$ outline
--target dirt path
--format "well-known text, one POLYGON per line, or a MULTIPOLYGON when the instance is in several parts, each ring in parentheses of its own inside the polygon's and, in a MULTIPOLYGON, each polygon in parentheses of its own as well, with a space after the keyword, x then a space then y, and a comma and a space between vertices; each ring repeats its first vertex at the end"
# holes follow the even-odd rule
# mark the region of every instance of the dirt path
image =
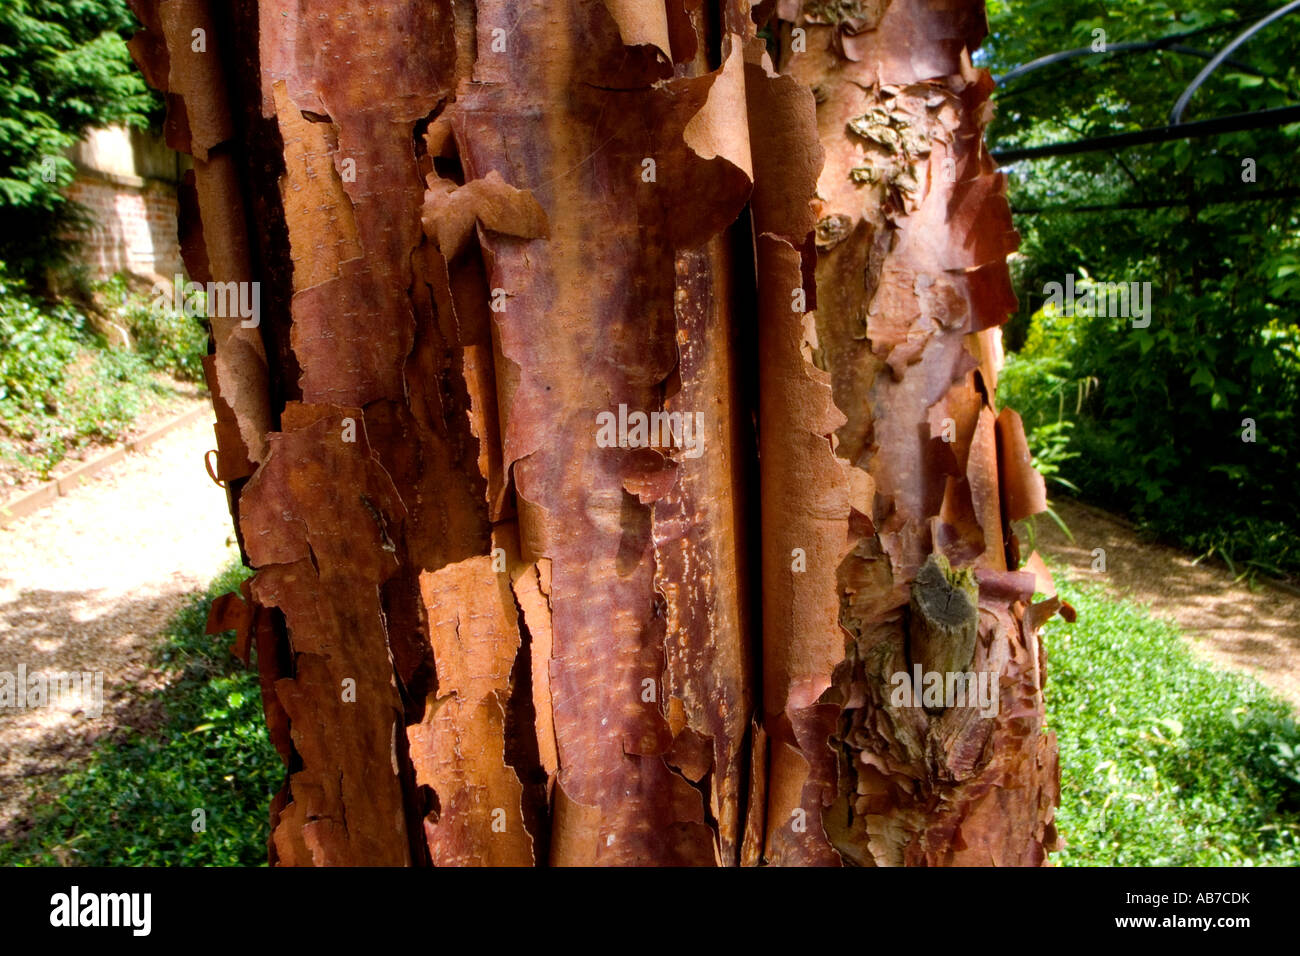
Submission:
POLYGON ((1232 574, 1223 566, 1207 563, 1198 565, 1184 552, 1141 540, 1135 530, 1106 513, 1067 500, 1053 505, 1074 535, 1073 544, 1045 515, 1038 518, 1039 547, 1046 555, 1069 566, 1072 581, 1101 583, 1113 593, 1130 598, 1183 627, 1196 654, 1218 668, 1248 672, 1300 709, 1300 597, 1262 583, 1253 589, 1245 583, 1234 583, 1232 574), (1094 550, 1104 549, 1106 572, 1093 572, 1094 550))
POLYGON ((210 423, 205 419, 170 434, 141 454, 135 454, 45 509, 0 530, 0 671, 16 676, 22 664, 28 673, 97 672, 103 675, 103 711, 97 718, 75 701, 21 709, 0 708, 0 840, 22 826, 30 779, 59 773, 90 750, 96 740, 127 717, 127 709, 154 679, 148 656, 167 620, 191 594, 204 587, 236 552, 224 494, 207 476, 202 455, 215 444, 210 423))

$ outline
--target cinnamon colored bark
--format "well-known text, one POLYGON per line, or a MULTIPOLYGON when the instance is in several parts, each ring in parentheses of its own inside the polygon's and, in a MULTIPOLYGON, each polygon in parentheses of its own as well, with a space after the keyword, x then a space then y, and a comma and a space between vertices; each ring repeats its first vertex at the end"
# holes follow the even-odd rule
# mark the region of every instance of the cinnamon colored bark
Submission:
POLYGON ((244 654, 256 639, 267 721, 288 773, 272 805, 271 861, 288 865, 676 865, 1042 862, 1055 803, 1055 743, 1042 732, 1042 668, 1035 627, 1056 605, 1028 606, 1035 577, 1018 572, 1010 523, 1043 505, 1016 417, 992 409, 998 326, 1012 306, 1004 258, 1016 243, 1001 185, 981 143, 990 80, 968 62, 983 23, 980 3, 881 2, 847 24, 817 24, 817 11, 854 5, 733 0, 233 0, 134 0, 144 28, 132 48, 149 80, 168 94, 170 143, 195 155, 194 189, 184 197, 183 249, 193 279, 262 284, 258 322, 215 317, 208 369, 216 416, 217 464, 254 578, 243 595, 222 600, 213 625, 237 625, 244 654), (907 627, 913 577, 932 551, 976 573, 980 617, 972 667, 996 670, 1004 706, 990 719, 970 708, 891 710, 888 674, 909 669, 907 627), (776 65, 756 27, 769 18, 781 45, 776 65))
MULTIPOLYGON (((1058 777, 1054 736, 1043 731, 1043 657, 1035 630, 1057 603, 1031 606, 1035 576, 1017 572, 1018 554, 1009 523, 1045 508, 1042 480, 1030 470, 1018 416, 993 409, 1000 325, 1015 306, 1005 258, 1018 244, 1004 195, 1005 183, 982 144, 992 80, 969 60, 986 30, 982 3, 903 0, 836 4, 782 0, 775 7, 782 66, 817 97, 817 131, 827 157, 815 187, 817 313, 801 319, 771 308, 764 396, 791 427, 764 433, 765 701, 773 751, 769 811, 767 854, 772 862, 880 864, 1038 864, 1054 846, 1058 777), (912 602, 918 571, 932 552, 973 571, 979 588, 974 655, 945 667, 995 680, 1000 704, 991 717, 974 707, 908 707, 916 674, 932 670, 918 632, 925 628, 912 602), (806 573, 790 574, 791 547, 808 553, 806 573), (790 815, 812 821, 797 831, 790 815), (908 695, 895 698, 898 674, 908 695)), ((772 299, 798 277, 789 248, 759 239, 771 258, 772 299)))

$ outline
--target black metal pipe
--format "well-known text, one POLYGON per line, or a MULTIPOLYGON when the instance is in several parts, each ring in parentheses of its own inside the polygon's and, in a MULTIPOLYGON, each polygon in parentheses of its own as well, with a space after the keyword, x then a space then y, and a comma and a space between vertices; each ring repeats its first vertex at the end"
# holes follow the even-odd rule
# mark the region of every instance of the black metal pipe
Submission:
MULTIPOLYGON (((1146 210, 1183 207, 1192 204, 1188 199, 1161 199, 1155 200, 1126 202, 1100 205, 1056 206, 1021 208, 1012 208, 1012 214, 1019 215, 1064 214, 1146 210)), ((1202 206, 1235 204, 1282 199, 1300 198, 1300 188, 1251 191, 1233 198, 1203 199, 1197 204, 1202 206)))
POLYGON ((1243 130, 1274 127, 1300 121, 1300 106, 1289 106, 1236 114, 1210 119, 1060 143, 1006 150, 993 150, 990 155, 1001 164, 1024 160, 1111 150, 1180 139, 1194 139, 1243 130))
POLYGON ((1170 115, 1170 125, 1181 124, 1183 114, 1192 96, 1201 85, 1212 75, 1231 53, 1263 29, 1281 17, 1300 8, 1300 0, 1293 0, 1257 22, 1229 42, 1203 69, 1179 97, 1170 115))
MULTIPOLYGON (((1104 54, 1136 52, 1159 49, 1172 48, 1180 41, 1206 33, 1239 25, 1248 21, 1238 20, 1211 25, 1182 33, 1168 35, 1154 40, 1130 41, 1107 45, 1104 54)), ((1055 63, 1078 57, 1097 55, 1099 51, 1094 51, 1090 46, 1050 54, 1013 69, 1000 77, 994 77, 996 83, 1001 86, 1019 77, 1055 63)), ((1176 51, 1201 55, 1201 51, 1194 51, 1184 47, 1176 51)))

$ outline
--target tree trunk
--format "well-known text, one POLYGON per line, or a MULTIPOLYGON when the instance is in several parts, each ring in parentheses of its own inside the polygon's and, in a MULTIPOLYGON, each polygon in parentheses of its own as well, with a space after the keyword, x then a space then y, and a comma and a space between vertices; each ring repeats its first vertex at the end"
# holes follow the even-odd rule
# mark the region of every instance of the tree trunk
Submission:
POLYGON ((289 773, 272 807, 272 863, 329 865, 1041 863, 1054 841, 1055 741, 1041 730, 1043 669, 1035 630, 1057 603, 1031 604, 1036 576, 1021 571, 1010 523, 1044 506, 1015 413, 993 411, 999 325, 1014 306, 1004 258, 1016 245, 1002 184, 981 142, 991 81, 969 64, 985 23, 978 0, 761 4, 740 0, 395 0, 388 2, 138 0, 137 61, 169 100, 168 140, 196 159, 180 223, 187 267, 196 282, 258 283, 259 315, 214 315, 209 375, 217 418, 217 475, 227 486, 252 584, 215 608, 213 627, 238 626, 243 649, 256 642, 268 726, 289 773), (921 671, 991 673, 1001 706, 899 703, 893 686, 921 671))

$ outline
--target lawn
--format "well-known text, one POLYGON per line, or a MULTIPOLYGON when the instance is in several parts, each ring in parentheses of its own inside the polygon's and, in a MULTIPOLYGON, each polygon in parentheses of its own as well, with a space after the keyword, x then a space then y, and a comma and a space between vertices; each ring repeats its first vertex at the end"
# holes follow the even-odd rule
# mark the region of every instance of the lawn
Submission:
POLYGON ((1290 707, 1250 677, 1214 670, 1194 658, 1177 629, 1127 602, 1113 600, 1098 589, 1071 584, 1056 570, 1061 593, 1080 613, 1073 626, 1057 618, 1046 626, 1048 721, 1059 737, 1062 778, 1059 828, 1069 845, 1054 858, 1061 865, 1181 866, 1294 865, 1300 861, 1300 739, 1290 707))

